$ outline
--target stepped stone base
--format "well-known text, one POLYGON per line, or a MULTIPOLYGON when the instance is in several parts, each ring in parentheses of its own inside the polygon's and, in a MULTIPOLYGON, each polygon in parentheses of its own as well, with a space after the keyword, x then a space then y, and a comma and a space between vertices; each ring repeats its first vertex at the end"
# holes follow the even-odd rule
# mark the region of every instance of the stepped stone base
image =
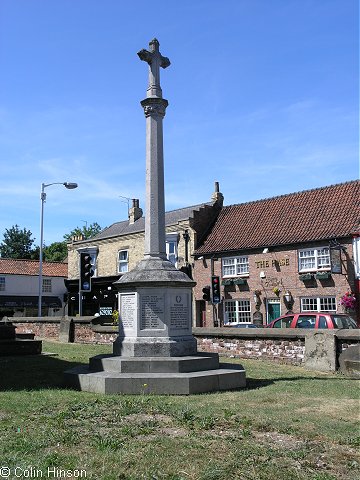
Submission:
POLYGON ((177 357, 187 355, 196 355, 197 351, 197 344, 196 339, 191 335, 181 337, 174 339, 166 337, 132 337, 123 339, 119 336, 113 344, 113 354, 125 357, 177 357))
POLYGON ((226 364, 220 364, 217 354, 198 354, 193 356, 177 357, 121 357, 109 355, 102 355, 91 358, 88 366, 79 366, 65 372, 64 376, 66 385, 84 391, 107 394, 146 394, 185 395, 246 387, 246 377, 244 368, 240 365, 226 364))
POLYGON ((21 340, 17 339, 13 340, 9 339, 7 340, 0 340, 0 356, 21 355, 34 355, 41 354, 42 350, 42 340, 33 340, 27 339, 21 340))

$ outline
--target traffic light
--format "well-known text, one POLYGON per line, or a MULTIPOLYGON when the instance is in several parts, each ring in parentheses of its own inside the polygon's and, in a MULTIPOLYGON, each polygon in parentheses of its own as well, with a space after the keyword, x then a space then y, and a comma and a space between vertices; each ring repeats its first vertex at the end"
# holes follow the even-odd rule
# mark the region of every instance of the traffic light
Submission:
POLYGON ((220 280, 219 276, 212 276, 211 279, 211 293, 212 303, 215 304, 219 303, 221 302, 220 293, 220 280))
POLYGON ((80 291, 91 291, 91 277, 92 277, 94 273, 92 269, 91 258, 91 256, 87 253, 80 253, 80 291))
POLYGON ((206 301, 210 301, 210 286, 206 286, 202 289, 203 295, 203 299, 206 301))

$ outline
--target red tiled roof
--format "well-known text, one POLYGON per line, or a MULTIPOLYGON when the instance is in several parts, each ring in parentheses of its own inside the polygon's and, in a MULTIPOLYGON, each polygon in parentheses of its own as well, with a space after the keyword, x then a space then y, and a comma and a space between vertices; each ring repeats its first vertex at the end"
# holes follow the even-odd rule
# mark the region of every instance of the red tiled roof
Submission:
MULTIPOLYGON (((0 274, 7 274, 24 275, 35 276, 39 274, 39 260, 28 260, 16 259, 0 258, 0 274)), ((43 262, 42 276, 61 277, 68 277, 68 264, 61 262, 43 262)))
POLYGON ((360 231, 360 181, 356 180, 340 184, 275 197, 251 202, 223 207, 212 230, 200 247, 196 250, 195 254, 202 254, 298 243, 344 237, 360 231))

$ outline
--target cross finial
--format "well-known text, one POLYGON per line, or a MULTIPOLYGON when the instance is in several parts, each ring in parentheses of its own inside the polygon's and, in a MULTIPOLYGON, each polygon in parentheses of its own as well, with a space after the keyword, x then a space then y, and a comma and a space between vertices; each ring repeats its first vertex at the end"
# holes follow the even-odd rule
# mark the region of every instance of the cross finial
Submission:
POLYGON ((149 85, 147 91, 147 97, 153 97, 162 98, 162 91, 160 85, 160 67, 166 68, 170 65, 170 61, 167 57, 163 57, 160 53, 159 48, 159 41, 155 38, 149 42, 150 51, 143 49, 137 53, 141 60, 146 61, 149 65, 149 85))

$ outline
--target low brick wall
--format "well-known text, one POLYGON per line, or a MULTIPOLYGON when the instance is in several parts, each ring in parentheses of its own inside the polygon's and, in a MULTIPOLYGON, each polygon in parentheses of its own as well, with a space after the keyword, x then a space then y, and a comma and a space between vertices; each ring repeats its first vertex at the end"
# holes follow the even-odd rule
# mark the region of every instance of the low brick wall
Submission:
MULTIPOLYGON (((92 323, 98 321, 98 318, 90 317, 76 317, 71 318, 73 331, 72 334, 73 341, 76 343, 101 344, 109 344, 115 341, 117 337, 117 326, 103 326, 92 323)), ((16 333, 34 333, 36 337, 44 339, 51 339, 58 340, 60 331, 60 327, 61 317, 52 318, 44 317, 40 319, 36 317, 23 317, 21 318, 11 318, 7 319, 16 327, 16 333)))
POLYGON ((76 325, 75 321, 75 337, 74 339, 75 343, 86 343, 105 344, 109 344, 113 343, 116 339, 118 330, 116 326, 110 326, 90 325, 92 324, 84 325, 76 325))
POLYGON ((207 352, 214 352, 223 355, 233 357, 256 359, 263 359, 285 363, 299 365, 303 364, 305 352, 305 333, 295 333, 286 331, 279 335, 278 331, 263 329, 240 330, 223 328, 194 328, 193 333, 197 340, 198 347, 198 351, 207 352))
POLYGON ((52 320, 39 321, 37 317, 35 321, 32 317, 22 317, 18 320, 15 318, 9 318, 9 320, 16 328, 16 333, 34 333, 36 337, 54 339, 58 339, 60 323, 60 319, 52 320))
MULTIPOLYGON (((307 366, 309 359, 309 347, 312 340, 322 332, 326 335, 335 337, 334 342, 336 349, 332 352, 326 352, 334 365, 338 368, 338 357, 347 347, 360 344, 360 330, 321 330, 273 329, 260 328, 256 329, 216 328, 198 328, 193 328, 193 333, 197 340, 199 352, 215 352, 225 356, 276 361, 282 363, 307 366)), ((317 367, 320 369, 320 362, 317 367)))
MULTIPOLYGON (((306 340, 313 337, 318 331, 314 330, 280 329, 271 329, 201 328, 193 328, 193 334, 197 340, 198 352, 214 352, 224 356, 252 359, 262 359, 297 365, 306 365, 306 340)), ((89 317, 76 317, 71 319, 72 329, 71 341, 76 343, 99 344, 111 344, 117 339, 117 327, 110 325, 98 325, 99 318, 89 317)), ((16 328, 16 333, 34 333, 36 337, 44 339, 54 339, 58 340, 60 331, 60 318, 44 317, 40 320, 36 317, 17 318, 8 319, 16 328)), ((334 335, 336 348, 334 363, 336 365, 339 356, 347 347, 360 344, 360 330, 339 330, 333 331, 329 330, 327 335, 334 335)))

